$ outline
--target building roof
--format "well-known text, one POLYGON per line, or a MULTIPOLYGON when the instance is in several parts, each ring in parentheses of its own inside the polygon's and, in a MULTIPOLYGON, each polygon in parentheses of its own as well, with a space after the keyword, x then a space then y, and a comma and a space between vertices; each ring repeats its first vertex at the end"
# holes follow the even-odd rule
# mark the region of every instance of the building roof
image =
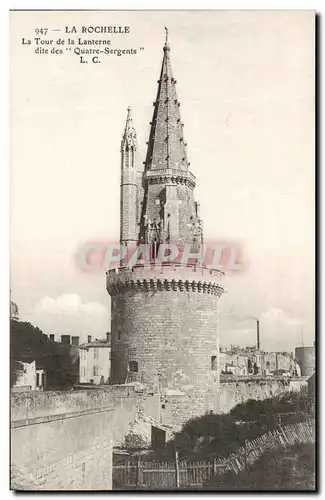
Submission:
POLYGON ((156 99, 154 103, 154 109, 145 164, 145 170, 166 169, 179 169, 188 170, 189 165, 187 160, 186 147, 183 135, 183 125, 181 121, 179 108, 180 104, 177 97, 176 88, 176 80, 173 78, 170 59, 170 47, 168 43, 167 30, 166 31, 166 42, 163 48, 164 52, 156 99))
POLYGON ((111 343, 109 342, 105 339, 97 339, 89 343, 83 343, 78 346, 79 348, 84 349, 92 348, 105 347, 111 347, 111 343))

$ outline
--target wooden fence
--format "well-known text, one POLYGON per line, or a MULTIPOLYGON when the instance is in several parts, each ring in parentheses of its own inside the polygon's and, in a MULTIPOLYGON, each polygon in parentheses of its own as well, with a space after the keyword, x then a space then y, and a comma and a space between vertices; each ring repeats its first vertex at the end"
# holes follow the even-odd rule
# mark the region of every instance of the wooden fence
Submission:
POLYGON ((128 461, 122 465, 113 466, 113 487, 117 489, 130 489, 134 488, 157 489, 190 488, 199 488, 210 480, 213 476, 231 471, 237 474, 243 472, 247 466, 255 462, 262 453, 281 447, 302 443, 315 443, 315 424, 314 420, 309 420, 271 430, 265 434, 250 441, 246 441, 244 446, 240 447, 236 452, 224 457, 216 457, 209 461, 196 462, 178 461, 178 455, 176 451, 174 462, 143 462, 139 456, 136 464, 128 461))

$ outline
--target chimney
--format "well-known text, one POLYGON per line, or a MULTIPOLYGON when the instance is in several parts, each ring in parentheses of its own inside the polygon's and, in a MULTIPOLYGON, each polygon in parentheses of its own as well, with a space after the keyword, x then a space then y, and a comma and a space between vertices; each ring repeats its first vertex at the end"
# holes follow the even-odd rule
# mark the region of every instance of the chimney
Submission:
POLYGON ((70 345, 70 335, 61 335, 61 343, 65 345, 70 345))
POLYGON ((54 334, 50 334, 49 337, 50 341, 54 342, 55 340, 55 335, 54 334))
POLYGON ((87 340, 88 343, 91 343, 92 339, 92 336, 90 335, 88 335, 87 340))
POLYGON ((111 343, 111 332, 106 332, 106 339, 108 343, 111 343))
POLYGON ((78 346, 79 344, 79 336, 72 336, 71 344, 74 346, 78 346))
POLYGON ((260 350, 260 340, 259 325, 259 320, 257 320, 256 324, 257 322, 257 350, 260 350))

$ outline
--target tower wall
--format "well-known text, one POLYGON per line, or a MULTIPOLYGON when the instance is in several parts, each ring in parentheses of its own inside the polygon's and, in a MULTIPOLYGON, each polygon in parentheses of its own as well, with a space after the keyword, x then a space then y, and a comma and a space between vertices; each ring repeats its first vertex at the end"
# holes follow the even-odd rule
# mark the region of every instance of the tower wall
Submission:
POLYGON ((175 397, 179 402, 185 420, 189 418, 189 414, 198 415, 217 408, 218 384, 218 371, 212 368, 212 355, 216 355, 218 350, 218 298, 224 292, 220 282, 221 276, 219 272, 210 270, 178 266, 162 266, 151 265, 150 268, 138 267, 131 270, 122 269, 109 271, 107 282, 107 288, 112 297, 112 363, 111 382, 117 384, 134 381, 149 384, 155 392, 160 392, 167 399, 163 404, 166 416, 165 423, 172 423, 172 414, 175 397))
POLYGON ((297 347, 295 350, 295 356, 297 360, 301 370, 301 375, 304 376, 309 376, 313 374, 315 370, 315 348, 313 347, 297 347))
MULTIPOLYGON (((167 190, 171 188, 175 189, 175 198, 178 202, 179 207, 177 221, 177 237, 172 238, 173 242, 177 242, 186 241, 191 242, 193 239, 191 224, 196 222, 196 214, 193 189, 195 184, 195 177, 191 172, 174 169, 168 169, 170 170, 150 171, 145 174, 145 178, 147 182, 144 194, 144 202, 142 210, 142 217, 146 217, 151 220, 163 218, 167 217, 168 208, 165 204, 167 195, 167 190)), ((143 240, 144 235, 143 230, 141 235, 143 240)))

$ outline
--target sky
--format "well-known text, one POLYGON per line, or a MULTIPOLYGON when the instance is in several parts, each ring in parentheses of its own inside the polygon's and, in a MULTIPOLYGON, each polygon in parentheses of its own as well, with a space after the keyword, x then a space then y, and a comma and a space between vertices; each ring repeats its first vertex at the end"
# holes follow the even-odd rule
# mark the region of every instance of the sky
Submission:
POLYGON ((314 202, 314 19, 312 11, 256 11, 108 12, 11 12, 10 126, 11 146, 11 298, 18 304, 21 319, 39 326, 46 333, 79 335, 83 341, 88 334, 101 338, 110 328, 110 300, 106 290, 104 269, 94 273, 81 272, 76 265, 76 252, 87 241, 111 242, 119 239, 120 142, 128 105, 132 107, 139 145, 138 164, 142 168, 163 53, 164 27, 168 25, 173 74, 177 81, 177 89, 191 169, 198 179, 194 197, 200 202, 206 240, 239 241, 243 250, 244 270, 227 274, 225 281, 227 292, 220 301, 220 345, 253 345, 256 340, 256 317, 260 320, 261 347, 267 350, 292 350, 299 345, 311 345, 314 339, 314 202), (103 56, 101 64, 79 64, 79 57, 70 52, 59 55, 34 54, 35 46, 22 45, 22 38, 34 38, 34 28, 47 27, 53 38, 63 37, 65 26, 114 25, 130 26, 130 34, 96 36, 103 39, 111 39, 113 48, 138 48, 137 55, 103 56))

